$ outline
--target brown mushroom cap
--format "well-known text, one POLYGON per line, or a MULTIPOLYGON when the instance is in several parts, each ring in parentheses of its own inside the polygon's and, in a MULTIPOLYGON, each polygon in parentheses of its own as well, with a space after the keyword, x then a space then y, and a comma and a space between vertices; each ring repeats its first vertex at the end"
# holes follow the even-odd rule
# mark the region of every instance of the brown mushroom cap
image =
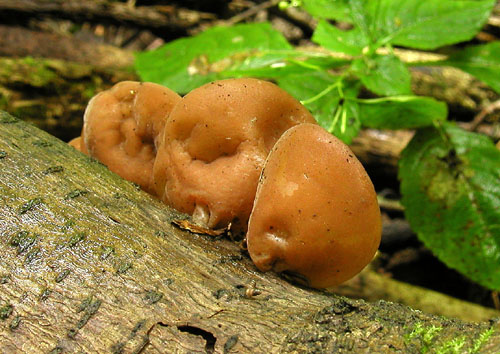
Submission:
POLYGON ((245 78, 223 80, 204 85, 188 93, 173 110, 165 127, 164 141, 160 145, 154 167, 154 179, 157 195, 168 204, 179 210, 193 215, 197 221, 209 227, 223 227, 236 220, 241 228, 245 229, 251 211, 259 176, 268 153, 281 134, 293 125, 306 122, 315 123, 314 119, 307 109, 290 95, 272 83, 255 79, 245 78))
POLYGON ((84 115, 84 126, 82 132, 82 151, 99 160, 111 170, 126 179, 136 183, 151 194, 154 190, 152 186, 152 175, 153 165, 156 154, 156 147, 167 118, 175 104, 181 99, 179 95, 167 88, 153 83, 144 83, 125 81, 117 84, 110 89, 99 93, 90 100, 84 115))
POLYGON ((381 236, 381 217, 373 185, 362 165, 346 145, 317 125, 301 124, 290 129, 282 135, 270 153, 263 171, 249 223, 247 237, 248 250, 253 261, 260 270, 282 272, 294 275, 296 279, 312 287, 323 288, 338 284, 356 275, 371 261, 379 245, 381 236))
POLYGON ((82 151, 82 141, 81 136, 74 138, 68 142, 68 144, 79 151, 83 152, 82 151))

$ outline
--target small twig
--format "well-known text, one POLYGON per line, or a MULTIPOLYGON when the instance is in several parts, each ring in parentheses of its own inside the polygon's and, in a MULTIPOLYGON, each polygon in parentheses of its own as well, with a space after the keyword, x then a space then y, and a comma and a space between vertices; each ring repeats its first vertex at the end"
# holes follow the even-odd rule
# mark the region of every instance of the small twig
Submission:
POLYGON ((488 24, 492 26, 495 26, 500 27, 500 16, 491 16, 488 20, 488 24))
POLYGON ((226 21, 223 22, 228 25, 233 25, 242 21, 256 14, 261 11, 277 5, 279 2, 279 0, 270 0, 262 3, 258 5, 253 6, 246 10, 232 17, 226 21))
POLYGON ((127 2, 126 3, 129 8, 130 9, 131 9, 135 8, 136 4, 136 0, 127 0, 127 2))
POLYGON ((483 122, 486 117, 487 116, 495 111, 495 110, 500 109, 500 100, 497 100, 483 108, 474 118, 469 127, 470 132, 471 131, 476 131, 477 127, 483 122))
POLYGON ((377 198, 380 208, 393 211, 398 211, 403 212, 405 209, 403 205, 401 204, 399 200, 395 200, 386 198, 380 195, 377 195, 377 198))

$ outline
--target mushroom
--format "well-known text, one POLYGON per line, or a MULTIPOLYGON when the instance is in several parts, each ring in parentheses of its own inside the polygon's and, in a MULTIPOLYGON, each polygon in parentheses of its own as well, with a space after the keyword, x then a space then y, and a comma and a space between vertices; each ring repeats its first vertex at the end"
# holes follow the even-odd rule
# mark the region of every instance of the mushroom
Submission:
POLYGON ((183 212, 192 214, 195 222, 207 227, 225 227, 231 223, 234 232, 246 230, 247 222, 251 211, 259 177, 268 153, 283 132, 295 125, 306 122, 315 123, 314 119, 307 109, 285 91, 270 82, 248 78, 216 81, 202 86, 188 93, 174 108, 166 124, 163 140, 159 147, 153 171, 156 193, 164 202, 183 212))
POLYGON ((282 273, 305 285, 317 288, 324 288, 339 284, 360 272, 372 259, 379 245, 381 236, 381 217, 374 188, 369 177, 361 164, 347 146, 318 125, 302 124, 291 128, 282 135, 269 154, 259 182, 255 201, 248 225, 247 244, 249 253, 256 267, 263 271, 273 270, 282 273))
POLYGON ((81 152, 83 152, 82 147, 82 141, 81 136, 79 136, 69 141, 68 144, 74 148, 81 152))
MULTIPOLYGON (((103 163, 112 171, 124 178, 137 184, 147 192, 153 193, 152 178, 153 165, 160 134, 163 130, 167 118, 175 104, 182 99, 175 92, 158 84, 126 81, 117 84, 110 89, 102 92, 93 97, 86 108, 79 150, 90 155, 103 163)), ((72 145, 78 149, 78 141, 72 141, 72 145)))

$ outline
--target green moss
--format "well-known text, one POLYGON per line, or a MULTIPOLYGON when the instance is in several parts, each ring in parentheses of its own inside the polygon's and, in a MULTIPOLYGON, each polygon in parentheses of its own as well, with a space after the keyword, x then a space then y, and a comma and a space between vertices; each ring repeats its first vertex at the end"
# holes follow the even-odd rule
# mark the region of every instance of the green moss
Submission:
POLYGON ((131 267, 132 269, 132 263, 127 261, 122 261, 124 262, 119 263, 118 268, 117 266, 116 273, 119 274, 123 274, 127 272, 131 267))
POLYGON ((46 288, 44 289, 43 289, 39 297, 40 302, 41 301, 45 301, 50 295, 52 291, 50 289, 46 288))
POLYGON ((234 336, 229 337, 225 344, 224 345, 224 353, 227 353, 237 344, 238 340, 238 336, 236 335, 232 335, 234 336))
POLYGON ((427 353, 432 347, 433 341, 436 336, 442 329, 442 327, 432 325, 432 326, 425 327, 422 323, 418 322, 414 326, 412 330, 404 336, 405 342, 409 343, 410 342, 415 339, 421 343, 421 353, 427 353))
POLYGON ((112 354, 119 354, 123 353, 123 350, 126 344, 127 343, 121 342, 115 343, 117 344, 112 345, 110 349, 112 354))
POLYGON ((84 232, 77 232, 70 237, 68 241, 68 247, 73 247, 77 245, 80 242, 85 239, 86 236, 84 232))
POLYGON ((43 204, 43 199, 39 197, 31 199, 23 204, 18 208, 18 212, 20 215, 25 213, 33 209, 37 206, 43 204))
POLYGON ((70 271, 69 269, 65 269, 63 270, 57 274, 56 279, 55 277, 55 282, 58 283, 62 282, 70 273, 70 271))
POLYGON ((131 332, 131 337, 135 336, 136 333, 145 325, 146 321, 147 320, 140 320, 134 327, 131 332))
POLYGON ((4 110, 8 109, 9 106, 10 96, 7 92, 2 92, 2 88, 0 85, 0 109, 4 110))
POLYGON ((79 189, 76 189, 72 191, 65 195, 65 200, 77 198, 77 197, 82 196, 88 193, 88 191, 79 189))
POLYGON ((32 144, 33 145, 37 147, 47 147, 52 146, 52 143, 44 140, 35 140, 37 141, 33 141, 32 144))
POLYGON ((88 100, 94 96, 97 92, 98 91, 96 87, 91 85, 88 85, 82 92, 82 97, 87 100, 88 100))
POLYGON ((21 319, 22 318, 18 315, 16 315, 13 319, 9 325, 9 329, 12 330, 13 330, 17 329, 20 323, 21 319))
POLYGON ((6 319, 12 314, 13 310, 13 306, 11 304, 7 304, 1 307, 0 308, 0 320, 4 320, 6 319))
POLYGON ((48 115, 47 105, 45 105, 43 101, 33 100, 29 101, 17 101, 13 110, 12 113, 22 119, 34 122, 36 123, 37 117, 44 117, 48 115))
POLYGON ((3 151, 0 151, 0 159, 2 159, 6 157, 7 157, 7 152, 3 151))
POLYGON ((19 120, 6 112, 2 111, 0 111, 0 123, 7 124, 19 123, 19 120))
POLYGON ((101 246, 99 259, 101 260, 105 260, 106 259, 112 254, 115 252, 114 248, 110 246, 101 246))
POLYGON ((96 300, 91 302, 89 306, 86 308, 86 312, 92 315, 96 313, 100 307, 102 303, 102 301, 98 299, 96 300))
POLYGON ((43 173, 47 175, 48 174, 63 172, 64 171, 64 167, 59 165, 60 166, 54 166, 50 167, 43 172, 43 173))
POLYGON ((21 231, 16 234, 10 239, 9 245, 13 247, 17 247, 17 253, 20 254, 27 250, 30 247, 35 244, 37 237, 37 235, 31 234, 29 232, 25 231, 21 231))
POLYGON ((463 353, 463 348, 466 343, 466 338, 465 336, 461 336, 459 337, 452 339, 454 340, 447 341, 445 342, 436 349, 436 354, 458 354, 463 353))
POLYGON ((68 230, 72 228, 76 225, 76 222, 73 220, 69 220, 67 221, 66 221, 62 227, 63 230, 68 230))
POLYGON ((16 81, 23 84, 35 87, 45 87, 50 86, 51 83, 59 77, 47 65, 48 61, 40 59, 35 59, 31 57, 26 57, 21 59, 13 59, 3 58, 0 62, 0 76, 6 77, 10 77, 10 80, 14 82, 16 81))
POLYGON ((149 290, 148 292, 147 290, 145 297, 144 296, 144 301, 148 304, 153 304, 159 301, 163 297, 163 293, 153 290, 149 290))
POLYGON ((163 231, 157 230, 159 231, 155 231, 154 236, 164 238, 166 235, 167 234, 163 231))
POLYGON ((36 247, 32 249, 27 253, 25 260, 25 263, 28 264, 35 260, 40 252, 40 248, 38 247, 36 247))
POLYGON ((78 305, 77 311, 78 313, 86 310, 90 305, 93 301, 93 296, 91 295, 84 299, 83 299, 79 306, 78 305))
POLYGON ((87 305, 84 310, 84 311, 74 328, 71 328, 68 332, 68 337, 73 338, 77 333, 79 329, 81 329, 98 310, 102 303, 102 301, 98 299, 94 301, 91 300, 87 305))
POLYGON ((63 348, 62 348, 58 346, 59 347, 56 347, 49 352, 49 354, 59 354, 63 353, 63 348))
POLYGON ((482 332, 474 342, 471 351, 471 353, 478 353, 481 348, 489 339, 494 332, 494 331, 493 327, 490 328, 482 332))
POLYGON ((490 328, 484 331, 473 341, 469 340, 466 335, 456 336, 448 340, 445 335, 441 336, 447 339, 438 339, 437 335, 441 333, 442 335, 443 328, 439 326, 425 326, 421 323, 417 322, 410 331, 404 335, 405 342, 409 347, 418 343, 417 347, 420 348, 420 353, 452 354, 471 353, 477 353, 480 349, 488 340, 494 332, 494 328, 490 328))

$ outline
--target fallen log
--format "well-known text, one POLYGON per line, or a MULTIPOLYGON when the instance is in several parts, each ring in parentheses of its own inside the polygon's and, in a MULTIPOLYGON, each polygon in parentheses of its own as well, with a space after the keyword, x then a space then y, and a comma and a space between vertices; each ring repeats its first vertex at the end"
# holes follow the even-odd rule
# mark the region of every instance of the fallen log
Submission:
POLYGON ((464 351, 495 352, 500 351, 500 323, 495 320, 473 323, 429 315, 398 304, 382 301, 371 303, 295 286, 271 273, 260 273, 234 242, 179 230, 171 222, 185 217, 113 174, 104 166, 79 153, 61 141, 1 111, 0 116, 0 253, 0 347, 5 352, 55 353, 68 352, 158 353, 190 352, 242 353, 354 352, 358 353, 435 351, 455 346, 464 351))
POLYGON ((77 38, 73 36, 66 36, 58 34, 36 31, 17 26, 10 26, 0 25, 0 56, 16 58, 32 57, 39 58, 48 58, 62 60, 69 62, 75 62, 85 65, 91 65, 98 68, 125 69, 133 65, 133 53, 129 51, 110 45, 97 43, 77 38))
POLYGON ((62 139, 70 139, 78 135, 81 131, 83 113, 88 102, 92 96, 120 81, 137 79, 134 74, 126 70, 122 70, 53 59, 27 58, 8 58, 0 57, 0 108, 26 120, 62 139))
POLYGON ((88 1, 74 0, 56 0, 52 1, 34 0, 0 0, 0 10, 39 16, 41 15, 80 20, 83 18, 90 20, 113 21, 139 26, 151 28, 158 28, 164 30, 173 30, 182 31, 192 26, 198 25, 200 21, 205 20, 213 19, 213 15, 209 13, 200 12, 172 5, 156 6, 135 6, 132 1, 126 3, 109 0, 88 1))

